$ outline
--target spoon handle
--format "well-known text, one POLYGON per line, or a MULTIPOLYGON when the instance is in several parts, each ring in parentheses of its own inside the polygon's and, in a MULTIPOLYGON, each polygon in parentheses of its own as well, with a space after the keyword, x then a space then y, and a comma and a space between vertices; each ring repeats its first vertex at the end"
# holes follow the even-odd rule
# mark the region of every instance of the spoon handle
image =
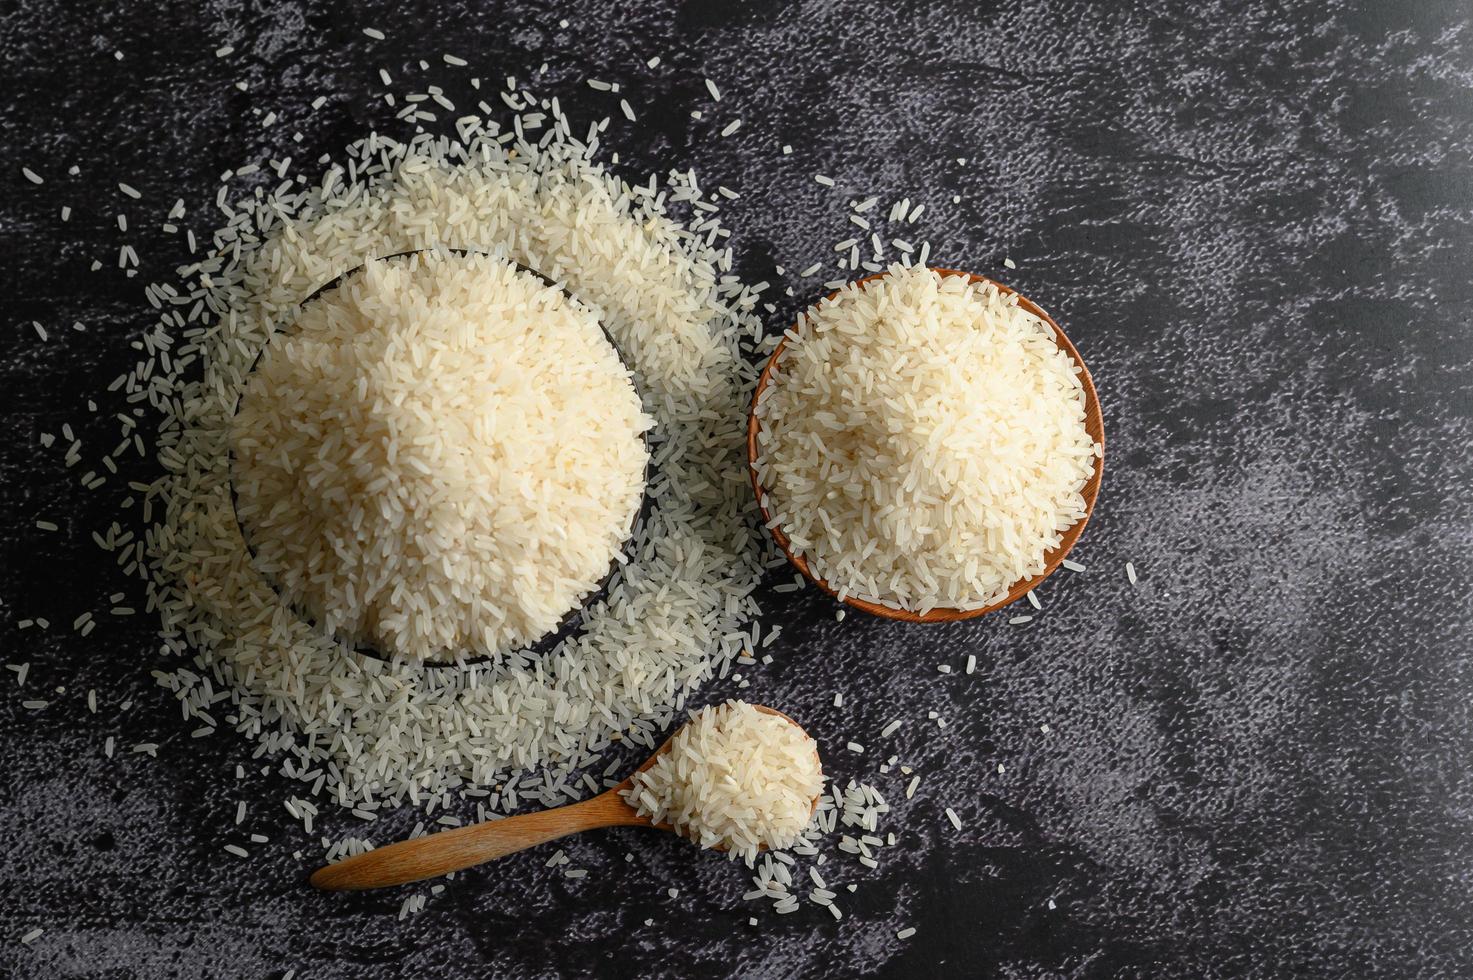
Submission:
POLYGON ((472 825, 384 846, 318 869, 309 880, 314 887, 325 890, 361 890, 397 885, 445 875, 568 835, 601 827, 625 825, 650 825, 618 794, 618 787, 590 799, 568 806, 472 825))

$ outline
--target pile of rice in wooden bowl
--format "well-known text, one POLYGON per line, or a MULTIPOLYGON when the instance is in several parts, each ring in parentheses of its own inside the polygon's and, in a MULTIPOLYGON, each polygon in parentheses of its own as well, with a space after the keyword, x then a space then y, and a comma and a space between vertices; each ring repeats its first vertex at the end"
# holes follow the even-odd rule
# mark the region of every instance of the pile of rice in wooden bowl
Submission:
POLYGON ((1061 563, 1081 533, 1098 494, 1103 464, 1102 419, 1092 380, 1072 345, 1047 313, 1005 286, 966 273, 897 264, 886 271, 846 285, 802 315, 773 352, 760 380, 749 419, 748 450, 752 482, 767 526, 792 563, 808 578, 845 604, 889 618, 931 622, 977 617, 1026 595, 1061 563))

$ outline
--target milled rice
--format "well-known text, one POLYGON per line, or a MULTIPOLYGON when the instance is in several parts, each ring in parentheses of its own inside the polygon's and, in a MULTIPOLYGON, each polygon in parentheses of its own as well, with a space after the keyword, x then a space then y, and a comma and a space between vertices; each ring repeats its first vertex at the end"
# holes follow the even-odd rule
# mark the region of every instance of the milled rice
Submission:
POLYGON ((703 848, 723 847, 731 859, 753 860, 761 847, 777 850, 792 846, 809 825, 816 799, 823 792, 824 778, 815 741, 791 721, 735 699, 697 712, 673 737, 669 748, 648 768, 635 774, 624 796, 637 811, 657 824, 666 823, 703 848))
POLYGON ((329 634, 415 659, 498 655, 547 635, 607 575, 639 509, 648 455, 640 434, 651 426, 625 368, 591 312, 529 273, 490 255, 426 252, 367 264, 303 308, 301 315, 267 344, 245 387, 231 430, 236 508, 258 569, 329 634))
MULTIPOLYGON (((754 292, 735 277, 712 210, 680 219, 702 196, 690 172, 631 186, 597 164, 598 127, 579 137, 561 111, 520 88, 517 96, 546 121, 535 130, 519 115, 505 125, 471 116, 458 122, 458 138, 425 132, 403 141, 376 132, 357 142, 313 184, 284 183, 271 194, 218 204, 227 218, 208 256, 181 268, 178 299, 142 337, 146 359, 118 385, 129 400, 149 403, 163 416, 157 454, 168 473, 143 491, 146 537, 136 545, 171 667, 155 673, 193 719, 232 726, 258 743, 258 753, 281 753, 281 771, 348 807, 438 802, 442 793, 479 785, 487 808, 511 810, 530 797, 551 805, 579 795, 573 773, 593 762, 615 736, 652 748, 688 696, 740 649, 761 569, 742 463, 744 411, 756 373, 742 352, 761 339, 754 292), (646 411, 655 421, 650 515, 639 522, 632 556, 576 634, 545 655, 455 670, 429 670, 362 657, 328 640, 285 606, 250 562, 231 508, 225 438, 247 371, 272 328, 317 288, 370 257, 436 246, 498 252, 563 284, 596 311, 630 368, 646 411)), ((317 809, 299 798, 298 812, 308 826, 317 809)))
POLYGON ((864 285, 851 283, 800 316, 755 409, 759 423, 756 471, 772 520, 814 573, 838 594, 922 613, 936 607, 978 609, 1000 600, 1014 583, 1043 571, 1045 555, 1086 512, 1082 491, 1101 449, 1085 431, 1085 398, 1078 365, 1058 347, 1051 327, 994 286, 899 263, 864 285))

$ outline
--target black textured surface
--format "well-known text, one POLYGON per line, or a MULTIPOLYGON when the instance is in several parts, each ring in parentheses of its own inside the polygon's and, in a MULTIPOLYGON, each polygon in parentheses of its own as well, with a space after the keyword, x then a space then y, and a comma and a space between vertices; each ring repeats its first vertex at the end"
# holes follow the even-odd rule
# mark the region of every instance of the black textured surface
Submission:
MULTIPOLYGON (((372 4, 372 13, 325 2, 240 5, 58 4, 21 0, 0 10, 0 238, 6 295, 1 497, 0 654, 32 665, 25 689, 0 672, 0 974, 17 977, 478 976, 960 976, 1467 975, 1473 972, 1473 784, 1470 779, 1473 367, 1473 26, 1466 3, 1170 3, 962 3, 914 9, 851 4, 372 4), (914 628, 848 617, 811 592, 771 599, 784 633, 747 695, 785 709, 816 733, 834 773, 868 774, 891 751, 924 776, 919 794, 891 817, 901 842, 862 883, 840 924, 813 906, 785 918, 739 906, 744 876, 668 836, 621 830, 569 843, 588 880, 564 880, 537 850, 463 876, 416 918, 396 921, 400 893, 317 896, 303 882, 319 850, 281 810, 282 786, 231 732, 195 740, 149 675, 154 647, 145 618, 105 621, 87 640, 68 627, 121 586, 87 538, 123 491, 87 493, 35 437, 70 420, 95 460, 115 439, 85 405, 133 357, 125 343, 150 321, 140 288, 184 260, 183 242, 158 230, 176 196, 203 233, 221 170, 290 153, 300 166, 391 119, 375 69, 388 68, 399 90, 532 73, 546 60, 541 88, 578 114, 614 114, 608 144, 629 176, 685 165, 743 195, 727 209, 741 268, 755 280, 831 257, 849 195, 922 201, 937 263, 997 276, 1051 309, 1091 364, 1107 414, 1107 473, 1098 511, 1076 554, 1090 570, 1050 581, 1035 623, 1011 628, 1004 613, 966 625, 914 628), (128 281, 116 269, 116 212, 127 212, 144 273, 128 281), (641 117, 630 125, 586 76, 620 82, 641 117), (244 862, 220 850, 253 830, 272 837, 244 862), (126 751, 144 740, 162 742, 158 761, 126 751), (976 674, 937 674, 973 653, 976 674), (40 615, 52 629, 19 633, 16 621, 40 615), (713 108, 701 76, 716 78, 726 97, 713 108), (871 745, 862 761, 843 751, 849 737, 871 745), (949 804, 967 821, 958 834, 941 814, 949 804), (89 686, 105 694, 97 715, 84 706, 89 686)), ((878 782, 897 801, 901 777, 878 782)))

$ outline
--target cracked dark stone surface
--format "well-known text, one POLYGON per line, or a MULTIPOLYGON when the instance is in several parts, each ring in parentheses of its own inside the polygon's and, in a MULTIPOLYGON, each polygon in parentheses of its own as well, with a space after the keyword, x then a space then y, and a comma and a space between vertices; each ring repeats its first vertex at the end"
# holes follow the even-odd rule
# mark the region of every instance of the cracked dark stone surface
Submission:
MULTIPOLYGON (((364 4, 80 5, 21 0, 0 12, 5 351, 0 378, 9 423, 0 439, 0 655, 32 666, 24 689, 0 674, 0 818, 9 835, 0 864, 0 974, 17 977, 474 976, 1440 976, 1473 974, 1473 781, 1469 777, 1473 606, 1473 381, 1473 16, 1461 2, 1124 5, 1041 0, 890 8, 863 4, 364 4), (437 82, 454 97, 470 74, 528 79, 547 61, 539 87, 583 118, 615 117, 605 142, 629 177, 680 165, 742 193, 726 210, 741 271, 795 287, 771 321, 786 321, 817 285, 773 273, 830 259, 850 196, 910 197, 928 208, 913 237, 931 240, 936 263, 997 276, 1051 309, 1090 362, 1106 412, 1107 466, 1100 506, 1075 555, 1089 571, 1055 576, 1033 624, 1009 627, 1006 614, 933 629, 846 618, 813 591, 768 597, 783 634, 745 695, 789 711, 818 737, 834 774, 875 778, 876 757, 895 753, 924 777, 909 803, 899 773, 877 777, 901 841, 861 883, 838 924, 816 906, 782 918, 741 904, 744 875, 670 837, 622 830, 568 843, 587 880, 563 879, 537 850, 464 875, 417 916, 398 922, 399 893, 318 896, 303 881, 320 850, 280 808, 285 785, 230 731, 195 740, 149 672, 157 656, 146 617, 104 620, 85 640, 69 624, 123 585, 88 539, 123 495, 118 479, 91 495, 35 437, 71 421, 95 460, 115 439, 86 406, 133 357, 126 344, 151 319, 141 289, 185 260, 183 241, 158 229, 178 196, 203 234, 222 170, 291 153, 297 169, 375 127, 396 131, 376 69, 388 68, 400 93, 437 82), (621 82, 640 119, 630 125, 586 76, 621 82), (243 861, 220 849, 253 831, 272 838, 243 861), (124 239, 143 257, 137 280, 115 269, 124 239), (872 746, 863 759, 843 751, 849 737, 872 746), (157 761, 127 750, 159 741, 157 761), (724 91, 713 107, 701 76, 724 91), (49 632, 16 628, 42 615, 49 632)), ((377 840, 404 833, 403 821, 374 825, 377 840)))

